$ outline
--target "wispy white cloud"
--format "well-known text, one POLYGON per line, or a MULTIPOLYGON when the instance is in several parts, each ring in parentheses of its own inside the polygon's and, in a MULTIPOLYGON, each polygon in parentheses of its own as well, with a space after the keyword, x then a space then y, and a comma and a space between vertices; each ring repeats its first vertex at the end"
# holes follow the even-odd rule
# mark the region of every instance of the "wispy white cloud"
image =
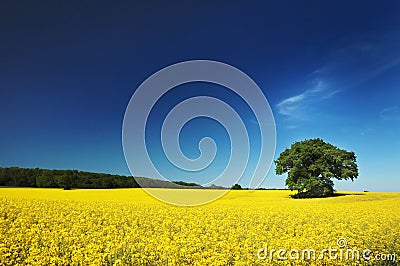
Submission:
MULTIPOLYGON (((380 33, 373 33, 360 36, 352 36, 338 41, 335 45, 337 48, 332 50, 325 63, 305 77, 307 81, 308 85, 300 85, 305 89, 297 93, 280 101, 276 106, 278 112, 290 118, 305 119, 320 111, 316 109, 321 101, 326 100, 331 98, 341 91, 347 91, 365 85, 372 80, 400 65, 400 50, 398 44, 400 41, 400 32, 388 32, 384 34, 380 33)), ((389 110, 383 110, 381 114, 382 119, 389 120, 399 116, 392 114, 400 110, 389 110)))
POLYGON ((394 32, 376 33, 367 34, 349 37, 340 41, 341 43, 341 48, 332 51, 328 62, 320 69, 313 72, 316 76, 330 76, 335 78, 340 85, 341 88, 346 90, 358 86, 362 85, 388 71, 400 65, 400 52, 399 48, 400 36, 400 32, 394 32))
POLYGON ((389 121, 400 121, 400 110, 399 106, 394 106, 385 108, 380 112, 380 116, 382 120, 389 121))
POLYGON ((293 130, 299 128, 299 126, 295 125, 287 125, 287 127, 286 125, 287 129, 293 130))
POLYGON ((303 100, 309 92, 310 91, 306 91, 301 94, 290 97, 286 99, 285 99, 278 104, 278 107, 286 107, 286 108, 290 105, 296 104, 297 103, 303 100))
POLYGON ((320 101, 328 99, 336 94, 341 90, 328 90, 326 84, 321 80, 314 80, 312 87, 304 91, 300 94, 295 95, 282 100, 276 106, 280 114, 287 116, 291 118, 298 118, 303 119, 306 115, 305 113, 309 106, 313 106, 320 101))

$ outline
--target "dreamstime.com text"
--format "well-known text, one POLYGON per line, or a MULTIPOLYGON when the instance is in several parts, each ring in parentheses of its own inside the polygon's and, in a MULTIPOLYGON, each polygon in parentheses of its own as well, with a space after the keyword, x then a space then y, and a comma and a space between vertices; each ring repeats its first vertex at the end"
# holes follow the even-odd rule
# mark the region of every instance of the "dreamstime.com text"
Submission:
POLYGON ((292 249, 288 250, 284 249, 269 248, 267 244, 262 248, 258 249, 257 255, 258 259, 265 260, 267 259, 271 261, 276 260, 322 260, 326 259, 333 260, 363 260, 368 261, 372 260, 379 261, 396 261, 396 253, 377 253, 373 252, 369 249, 360 250, 356 249, 348 248, 346 239, 340 237, 337 241, 337 247, 331 247, 331 246, 327 249, 323 249, 318 252, 314 249, 308 249, 308 248, 300 250, 296 249, 292 249))

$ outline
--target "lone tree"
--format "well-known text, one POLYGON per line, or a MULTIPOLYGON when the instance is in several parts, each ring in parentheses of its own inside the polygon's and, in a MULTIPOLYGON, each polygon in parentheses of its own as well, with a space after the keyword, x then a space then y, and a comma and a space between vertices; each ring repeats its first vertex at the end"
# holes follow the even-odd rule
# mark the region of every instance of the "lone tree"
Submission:
POLYGON ((241 185, 237 184, 235 184, 230 188, 233 190, 241 190, 242 189, 241 185))
POLYGON ((321 139, 317 138, 296 142, 289 148, 282 152, 279 157, 275 162, 276 166, 276 174, 281 175, 288 172, 286 183, 289 189, 298 191, 294 198, 313 197, 323 197, 332 196, 334 191, 333 187, 334 185, 332 179, 345 180, 351 179, 352 181, 358 177, 358 170, 355 153, 340 149, 335 146, 325 142, 321 139))

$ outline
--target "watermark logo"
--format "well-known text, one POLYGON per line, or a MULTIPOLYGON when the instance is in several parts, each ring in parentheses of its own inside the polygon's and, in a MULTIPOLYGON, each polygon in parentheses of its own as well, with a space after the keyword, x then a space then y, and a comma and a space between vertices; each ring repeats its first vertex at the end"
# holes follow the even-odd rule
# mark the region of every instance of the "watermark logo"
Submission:
POLYGON ((336 244, 337 242, 337 246, 340 248, 345 248, 347 245, 347 240, 344 238, 338 238, 336 244))
POLYGON ((267 244, 262 248, 258 249, 257 255, 258 259, 263 260, 267 260, 267 259, 271 261, 276 260, 314 260, 312 261, 328 259, 330 260, 353 261, 358 261, 362 260, 367 261, 373 260, 378 261, 396 261, 396 253, 375 253, 368 249, 359 250, 359 249, 349 247, 346 238, 338 238, 336 242, 337 247, 330 246, 329 248, 318 251, 317 250, 308 248, 299 250, 300 249, 293 249, 287 250, 282 248, 278 249, 274 248, 270 248, 267 244))
MULTIPOLYGON (((271 166, 275 152, 276 134, 274 118, 269 104, 261 89, 247 74, 232 66, 221 62, 205 60, 194 60, 179 63, 163 68, 149 77, 138 87, 128 103, 124 116, 122 133, 124 155, 128 166, 133 176, 143 176, 166 181, 177 181, 176 170, 183 171, 189 175, 204 172, 207 179, 199 184, 205 187, 215 184, 230 187, 242 179, 246 170, 248 178, 246 182, 250 188, 258 188, 264 180, 271 166), (211 132, 198 141, 197 145, 200 155, 196 158, 190 158, 182 151, 184 143, 179 140, 184 127, 195 121, 196 117, 211 119, 221 125, 227 133, 230 144, 229 158, 221 161, 227 162, 221 171, 210 179, 206 171, 214 165, 218 150, 211 132), (252 113, 252 118, 240 114, 242 109, 231 105, 228 99, 223 99, 207 95, 197 95, 182 99, 168 111, 167 115, 153 119, 163 98, 178 86, 195 82, 210 83, 229 90, 236 97, 240 98, 252 113), (249 128, 255 127, 258 138, 256 149, 252 149, 253 138, 249 137, 249 128), (154 133, 153 121, 163 120, 159 132, 154 133), (155 153, 153 148, 154 144, 159 144, 161 152, 155 153), (248 166, 250 162, 252 166, 249 173, 248 166), (168 166, 173 170, 168 172, 168 166)), ((167 193, 161 190, 147 189, 143 179, 137 177, 136 181, 151 195, 163 201, 176 205, 200 205, 211 201, 222 196, 228 190, 207 190, 209 193, 197 193, 193 191, 186 193, 184 197, 179 197, 173 193, 167 193)))

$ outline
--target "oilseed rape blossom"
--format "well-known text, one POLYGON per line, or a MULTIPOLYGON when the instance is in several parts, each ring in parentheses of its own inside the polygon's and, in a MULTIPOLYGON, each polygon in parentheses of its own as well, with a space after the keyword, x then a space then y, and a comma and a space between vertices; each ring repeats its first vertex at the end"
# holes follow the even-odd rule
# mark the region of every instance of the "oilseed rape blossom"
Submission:
MULTIPOLYGON (((220 199, 208 204, 194 207, 172 206, 154 199, 140 189, 90 190, 73 190, 22 188, 0 188, 0 265, 7 265, 380 265, 397 265, 400 254, 400 193, 348 193, 339 197, 295 200, 290 197, 291 191, 231 191, 220 199), (369 257, 350 258, 325 256, 319 259, 320 251, 331 247, 337 250, 369 250, 369 257), (317 253, 316 258, 302 258, 298 256, 305 249, 314 249, 317 253), (384 254, 395 254, 398 260, 384 261, 380 260, 384 254), (279 257, 278 250, 286 250, 284 257, 279 257)), ((173 193, 178 196, 181 191, 164 189, 161 193, 173 193)), ((199 189, 196 193, 208 193, 199 189)))

